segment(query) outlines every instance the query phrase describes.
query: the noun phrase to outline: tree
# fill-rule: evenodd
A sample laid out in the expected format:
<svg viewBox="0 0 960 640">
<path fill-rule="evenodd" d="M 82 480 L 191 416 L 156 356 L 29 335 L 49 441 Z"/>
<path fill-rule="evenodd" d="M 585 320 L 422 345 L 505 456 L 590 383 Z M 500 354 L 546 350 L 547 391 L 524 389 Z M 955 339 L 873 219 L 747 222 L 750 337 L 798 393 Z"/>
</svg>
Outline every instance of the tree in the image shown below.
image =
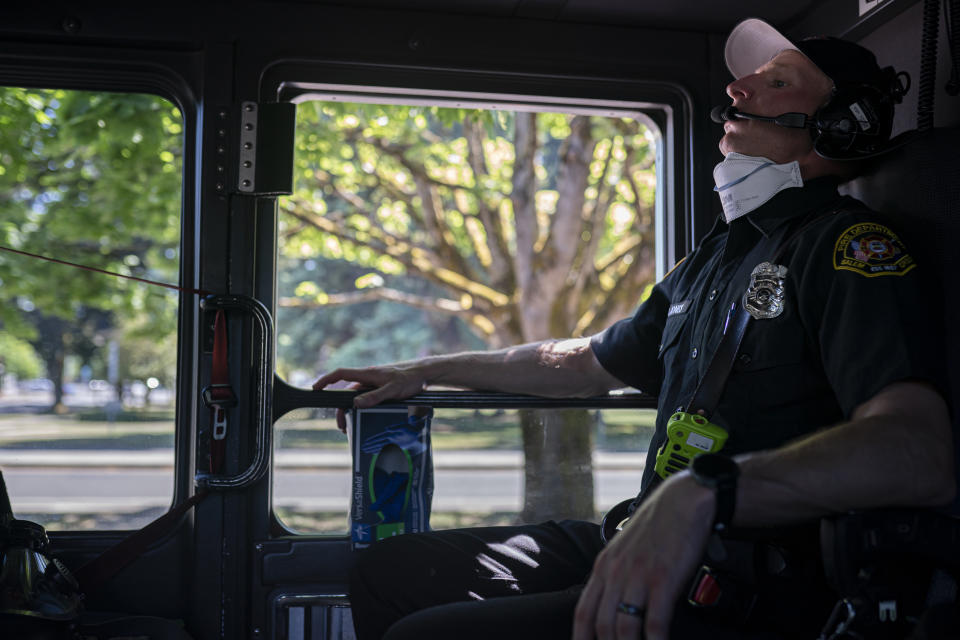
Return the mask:
<svg viewBox="0 0 960 640">
<path fill-rule="evenodd" d="M 385 299 L 461 319 L 489 347 L 589 334 L 628 314 L 654 279 L 654 235 L 655 153 L 652 134 L 638 118 L 579 115 L 313 102 L 298 105 L 297 182 L 295 196 L 281 200 L 281 254 L 289 258 L 345 260 L 368 270 L 353 290 L 328 292 L 319 278 L 306 279 L 280 297 L 281 308 L 314 308 Z M 590 422 L 584 413 L 527 412 L 522 418 L 526 470 L 525 519 L 559 516 L 593 517 Z M 431 294 L 391 285 L 400 274 L 414 275 L 433 286 Z"/>
<path fill-rule="evenodd" d="M 11 375 L 23 379 L 40 377 L 42 369 L 42 364 L 34 348 L 26 341 L 15 337 L 9 334 L 0 334 L 0 392 L 3 392 L 3 375 Z"/>
<path fill-rule="evenodd" d="M 157 332 L 157 319 L 140 314 L 132 317 L 120 319 L 113 332 L 112 339 L 116 341 L 118 370 L 116 382 L 118 397 L 122 398 L 122 391 L 126 381 L 140 380 L 149 382 L 152 377 L 157 384 L 167 387 L 172 387 L 176 379 L 177 351 L 176 347 L 177 337 L 174 331 Z M 176 327 L 176 302 L 172 300 L 165 310 L 165 327 Z M 144 404 L 149 407 L 150 395 L 153 389 L 148 383 Z"/>
<path fill-rule="evenodd" d="M 164 99 L 147 95 L 37 89 L 0 87 L 0 243 L 11 248 L 129 274 L 175 281 L 177 275 L 182 141 L 179 111 Z M 176 327 L 164 313 L 171 299 L 141 286 L 119 283 L 102 275 L 0 253 L 0 326 L 10 335 L 31 340 L 55 383 L 57 403 L 62 394 L 62 362 L 67 353 L 92 340 L 97 347 L 116 320 L 102 314 L 164 319 L 153 324 L 157 334 L 174 335 Z M 90 321 L 99 316 L 97 328 Z"/>
</svg>

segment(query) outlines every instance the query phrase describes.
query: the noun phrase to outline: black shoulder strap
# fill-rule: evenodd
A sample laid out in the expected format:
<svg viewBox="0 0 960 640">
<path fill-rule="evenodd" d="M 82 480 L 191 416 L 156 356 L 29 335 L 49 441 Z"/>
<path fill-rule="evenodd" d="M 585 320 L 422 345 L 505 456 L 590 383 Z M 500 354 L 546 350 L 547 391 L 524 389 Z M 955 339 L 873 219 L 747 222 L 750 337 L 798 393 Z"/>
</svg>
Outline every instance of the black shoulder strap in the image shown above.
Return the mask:
<svg viewBox="0 0 960 640">
<path fill-rule="evenodd" d="M 739 351 L 743 339 L 752 317 L 742 304 L 735 303 L 727 317 L 727 325 L 721 341 L 710 362 L 706 372 L 697 387 L 686 409 L 687 413 L 697 413 L 709 417 L 717 407 Z"/>
</svg>

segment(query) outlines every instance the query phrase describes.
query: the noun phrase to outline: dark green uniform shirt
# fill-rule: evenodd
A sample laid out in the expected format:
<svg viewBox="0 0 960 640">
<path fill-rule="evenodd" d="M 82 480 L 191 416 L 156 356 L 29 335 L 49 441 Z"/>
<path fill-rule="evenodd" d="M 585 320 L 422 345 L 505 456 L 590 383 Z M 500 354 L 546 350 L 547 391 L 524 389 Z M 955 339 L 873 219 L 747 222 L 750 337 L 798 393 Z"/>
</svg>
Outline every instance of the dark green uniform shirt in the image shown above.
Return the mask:
<svg viewBox="0 0 960 640">
<path fill-rule="evenodd" d="M 633 317 L 617 323 L 592 339 L 592 347 L 602 366 L 627 385 L 658 396 L 658 417 L 643 479 L 645 487 L 653 474 L 655 455 L 665 437 L 665 423 L 673 412 L 686 408 L 719 343 L 731 305 L 741 305 L 753 268 L 782 251 L 776 263 L 787 267 L 783 312 L 777 317 L 751 320 L 721 400 L 710 419 L 730 432 L 724 452 L 732 454 L 778 447 L 797 437 L 850 418 L 854 409 L 893 381 L 922 378 L 940 386 L 939 337 L 921 293 L 923 274 L 898 235 L 856 200 L 838 195 L 834 178 L 821 178 L 781 192 L 761 207 L 727 225 L 721 218 L 698 248 L 661 281 Z"/>
</svg>

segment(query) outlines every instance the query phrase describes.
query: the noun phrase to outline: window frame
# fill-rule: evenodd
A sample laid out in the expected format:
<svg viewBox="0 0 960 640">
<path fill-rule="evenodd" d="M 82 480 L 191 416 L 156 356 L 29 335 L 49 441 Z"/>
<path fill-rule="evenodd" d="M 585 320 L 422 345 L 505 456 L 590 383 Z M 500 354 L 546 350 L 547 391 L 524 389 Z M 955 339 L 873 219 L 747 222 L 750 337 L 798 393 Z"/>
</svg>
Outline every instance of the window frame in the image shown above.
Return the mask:
<svg viewBox="0 0 960 640">
<path fill-rule="evenodd" d="M 321 94 L 326 98 L 336 96 L 339 101 L 463 106 L 547 108 L 554 111 L 595 113 L 607 108 L 619 115 L 641 113 L 659 128 L 657 199 L 656 276 L 659 280 L 689 249 L 688 237 L 692 230 L 691 145 L 678 142 L 692 139 L 691 98 L 687 91 L 678 85 L 631 79 L 484 72 L 448 69 L 441 70 L 392 65 L 323 62 L 314 63 L 279 63 L 267 68 L 261 77 L 261 94 L 265 100 L 297 103 Z M 411 398 L 403 404 L 464 408 L 656 408 L 656 399 L 649 396 L 631 393 L 603 398 L 573 399 L 543 398 L 463 391 L 428 391 Z M 355 391 L 309 391 L 291 386 L 274 373 L 273 390 L 273 423 L 296 408 L 350 408 Z M 269 294 L 261 290 L 261 299 L 270 299 L 275 317 L 277 300 L 277 201 L 270 201 L 272 216 L 262 216 L 258 231 L 259 247 L 270 251 L 269 260 L 274 269 Z M 271 532 L 276 536 L 335 541 L 345 537 L 296 533 L 281 523 L 270 505 Z"/>
</svg>

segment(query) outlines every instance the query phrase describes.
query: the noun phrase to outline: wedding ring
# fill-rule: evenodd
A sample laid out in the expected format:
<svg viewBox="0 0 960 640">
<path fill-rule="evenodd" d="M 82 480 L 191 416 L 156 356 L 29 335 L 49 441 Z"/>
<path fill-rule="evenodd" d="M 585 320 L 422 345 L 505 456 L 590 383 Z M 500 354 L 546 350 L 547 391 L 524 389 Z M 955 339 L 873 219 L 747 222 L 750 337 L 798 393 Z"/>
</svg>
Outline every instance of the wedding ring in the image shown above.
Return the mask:
<svg viewBox="0 0 960 640">
<path fill-rule="evenodd" d="M 622 613 L 636 617 L 641 618 L 643 615 L 643 609 L 635 605 L 630 604 L 626 602 L 620 602 L 617 606 L 617 612 Z"/>
</svg>

